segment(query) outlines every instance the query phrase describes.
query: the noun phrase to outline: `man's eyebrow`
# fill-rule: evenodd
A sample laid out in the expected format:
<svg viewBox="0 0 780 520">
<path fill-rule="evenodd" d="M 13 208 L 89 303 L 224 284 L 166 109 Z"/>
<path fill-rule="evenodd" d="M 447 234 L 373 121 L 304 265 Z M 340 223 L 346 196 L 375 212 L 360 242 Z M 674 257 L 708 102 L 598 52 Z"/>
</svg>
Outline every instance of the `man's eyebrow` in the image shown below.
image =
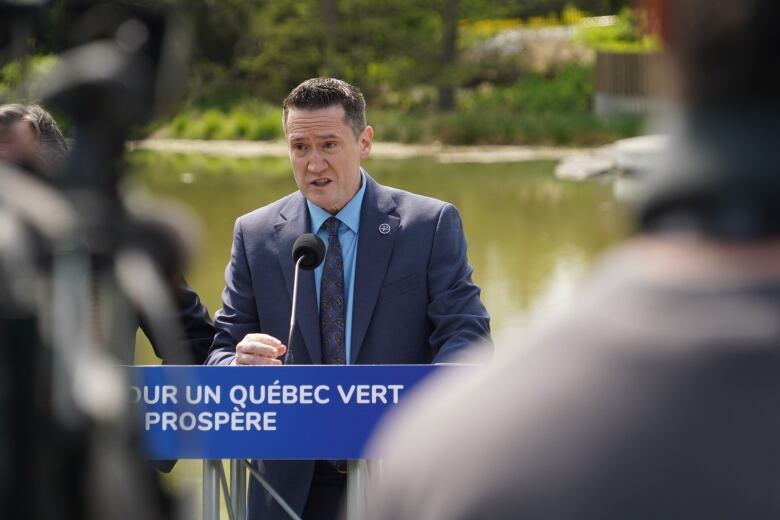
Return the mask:
<svg viewBox="0 0 780 520">
<path fill-rule="evenodd" d="M 337 139 L 341 138 L 339 134 L 331 132 L 316 134 L 315 138 L 319 140 Z M 294 142 L 303 141 L 307 140 L 307 136 L 302 134 L 290 134 L 289 139 L 290 142 Z"/>
</svg>

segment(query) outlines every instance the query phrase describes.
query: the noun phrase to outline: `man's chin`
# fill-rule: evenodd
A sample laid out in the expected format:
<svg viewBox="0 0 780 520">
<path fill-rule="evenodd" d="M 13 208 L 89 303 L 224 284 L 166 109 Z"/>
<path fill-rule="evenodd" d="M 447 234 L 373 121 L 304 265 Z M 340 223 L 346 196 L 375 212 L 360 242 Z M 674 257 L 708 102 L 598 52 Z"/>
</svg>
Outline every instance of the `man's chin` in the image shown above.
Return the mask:
<svg viewBox="0 0 780 520">
<path fill-rule="evenodd" d="M 332 211 L 336 205 L 331 198 L 327 198 L 314 196 L 310 193 L 304 195 L 307 200 L 320 208 L 328 212 L 335 214 L 336 212 Z"/>
</svg>

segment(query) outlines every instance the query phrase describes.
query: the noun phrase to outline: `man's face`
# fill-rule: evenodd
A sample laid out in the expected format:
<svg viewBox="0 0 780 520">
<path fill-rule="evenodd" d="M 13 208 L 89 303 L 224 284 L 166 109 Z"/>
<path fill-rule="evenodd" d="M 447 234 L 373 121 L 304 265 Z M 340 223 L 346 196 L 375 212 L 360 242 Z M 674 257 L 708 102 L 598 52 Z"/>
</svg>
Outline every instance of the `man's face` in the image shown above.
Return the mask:
<svg viewBox="0 0 780 520">
<path fill-rule="evenodd" d="M 0 160 L 21 166 L 28 165 L 36 165 L 39 163 L 40 147 L 37 137 L 30 124 L 24 121 L 16 121 L 6 126 L 0 126 Z"/>
<path fill-rule="evenodd" d="M 332 214 L 336 214 L 353 198 L 360 186 L 360 161 L 368 157 L 371 149 L 373 129 L 369 126 L 364 129 L 360 136 L 356 139 L 352 129 L 346 122 L 344 109 L 339 104 L 323 109 L 310 110 L 291 108 L 288 112 L 286 125 L 288 147 L 296 184 L 306 199 Z"/>
</svg>

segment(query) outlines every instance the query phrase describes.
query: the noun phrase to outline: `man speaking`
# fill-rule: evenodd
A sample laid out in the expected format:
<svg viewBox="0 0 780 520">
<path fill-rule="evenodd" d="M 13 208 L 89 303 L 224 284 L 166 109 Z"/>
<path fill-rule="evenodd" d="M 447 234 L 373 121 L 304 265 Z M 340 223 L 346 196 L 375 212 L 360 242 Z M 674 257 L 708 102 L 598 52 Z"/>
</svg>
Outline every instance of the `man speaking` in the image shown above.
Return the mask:
<svg viewBox="0 0 780 520">
<path fill-rule="evenodd" d="M 207 364 L 267 365 L 282 363 L 290 320 L 294 267 L 291 251 L 295 240 L 304 233 L 316 233 L 326 244 L 325 260 L 316 270 L 301 273 L 298 291 L 297 325 L 293 338 L 292 357 L 297 364 L 420 364 L 451 361 L 472 345 L 489 344 L 489 317 L 480 300 L 480 290 L 471 280 L 472 269 L 467 260 L 465 239 L 458 211 L 450 204 L 377 184 L 359 165 L 371 152 L 373 129 L 365 123 L 365 101 L 358 88 L 338 79 L 315 78 L 298 85 L 283 102 L 283 121 L 294 177 L 299 191 L 237 219 L 231 256 L 227 270 L 222 309 L 216 315 L 217 334 Z M 339 461 L 263 461 L 259 469 L 267 480 L 302 518 L 338 518 L 346 482 L 345 465 Z M 248 510 L 250 518 L 288 518 L 285 512 L 252 480 Z"/>
</svg>

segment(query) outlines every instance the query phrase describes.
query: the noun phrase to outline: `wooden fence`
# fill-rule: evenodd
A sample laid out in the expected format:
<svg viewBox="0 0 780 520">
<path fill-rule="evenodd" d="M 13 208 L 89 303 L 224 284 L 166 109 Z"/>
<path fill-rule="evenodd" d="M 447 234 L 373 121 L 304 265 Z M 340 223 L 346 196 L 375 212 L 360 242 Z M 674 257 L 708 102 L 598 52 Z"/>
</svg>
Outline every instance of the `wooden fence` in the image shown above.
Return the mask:
<svg viewBox="0 0 780 520">
<path fill-rule="evenodd" d="M 596 59 L 596 75 L 594 108 L 597 114 L 606 115 L 617 113 L 646 113 L 657 109 L 660 103 L 659 98 L 665 77 L 662 56 L 657 53 L 620 53 L 598 52 Z"/>
</svg>

